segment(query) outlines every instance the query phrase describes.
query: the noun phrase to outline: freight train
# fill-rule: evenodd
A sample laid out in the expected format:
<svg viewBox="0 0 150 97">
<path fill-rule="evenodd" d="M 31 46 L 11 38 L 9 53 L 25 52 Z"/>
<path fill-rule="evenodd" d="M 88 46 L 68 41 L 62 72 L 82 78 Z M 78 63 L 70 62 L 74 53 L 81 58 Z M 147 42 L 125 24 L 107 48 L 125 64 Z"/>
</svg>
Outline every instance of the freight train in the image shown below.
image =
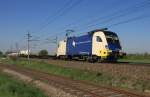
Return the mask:
<svg viewBox="0 0 150 97">
<path fill-rule="evenodd" d="M 125 55 L 122 51 L 122 46 L 121 48 L 120 42 L 118 36 L 115 32 L 109 31 L 106 29 L 97 29 L 89 32 L 85 35 L 80 36 L 76 37 L 77 36 L 68 37 L 65 39 L 59 42 L 57 50 L 57 58 L 62 59 L 67 59 L 72 60 L 70 59 L 82 60 L 86 60 L 92 62 L 100 61 L 98 62 L 107 61 L 117 61 L 117 59 Z"/>
</svg>

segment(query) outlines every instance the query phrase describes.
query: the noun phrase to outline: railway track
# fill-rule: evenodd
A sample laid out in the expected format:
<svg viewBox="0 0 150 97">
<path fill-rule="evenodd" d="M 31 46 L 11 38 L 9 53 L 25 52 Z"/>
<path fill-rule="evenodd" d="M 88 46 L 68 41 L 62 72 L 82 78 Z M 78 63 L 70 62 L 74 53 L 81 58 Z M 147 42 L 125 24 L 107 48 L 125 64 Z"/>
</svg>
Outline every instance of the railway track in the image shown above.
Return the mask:
<svg viewBox="0 0 150 97">
<path fill-rule="evenodd" d="M 99 65 L 99 64 L 103 65 L 101 64 L 105 64 L 106 66 L 106 64 L 117 65 L 125 65 L 138 66 L 143 66 L 150 67 L 150 63 L 134 62 L 113 62 L 115 63 L 107 62 L 100 62 L 102 63 L 95 62 L 94 64 Z M 70 60 L 61 60 L 52 58 L 43 59 L 37 58 L 32 58 L 32 60 L 39 60 L 43 61 L 41 60 L 48 61 L 52 61 L 50 60 L 57 61 L 68 61 L 69 63 Z M 90 63 L 86 61 L 80 60 L 72 60 L 70 61 L 78 63 L 90 64 L 92 64 L 94 63 Z"/>
<path fill-rule="evenodd" d="M 73 94 L 78 96 L 76 97 L 147 97 L 149 96 L 142 95 L 135 93 L 131 92 L 118 89 L 105 87 L 98 86 L 94 84 L 89 83 L 82 81 L 73 80 L 68 78 L 56 75 L 50 74 L 43 72 L 31 69 L 21 68 L 23 67 L 18 67 L 14 65 L 2 65 L 1 63 L 0 67 L 2 68 L 6 68 L 12 70 L 13 70 L 22 74 L 33 78 L 41 81 L 46 82 L 51 85 L 61 89 L 68 93 Z"/>
</svg>

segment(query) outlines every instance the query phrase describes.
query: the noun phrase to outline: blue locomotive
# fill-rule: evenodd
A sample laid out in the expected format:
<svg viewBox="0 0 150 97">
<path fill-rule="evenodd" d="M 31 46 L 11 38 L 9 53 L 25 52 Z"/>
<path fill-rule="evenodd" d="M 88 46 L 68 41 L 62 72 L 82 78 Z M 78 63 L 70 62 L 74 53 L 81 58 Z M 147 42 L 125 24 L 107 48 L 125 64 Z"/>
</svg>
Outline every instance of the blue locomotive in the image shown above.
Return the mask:
<svg viewBox="0 0 150 97">
<path fill-rule="evenodd" d="M 122 51 L 122 47 L 121 47 L 119 39 L 116 33 L 112 32 L 113 31 L 108 31 L 105 29 L 98 29 L 89 32 L 85 35 L 80 36 L 76 37 L 75 36 L 66 38 L 65 40 L 59 42 L 57 52 L 57 56 L 58 58 L 69 59 L 87 60 L 90 61 L 105 61 L 103 60 L 112 61 L 118 61 L 116 60 L 124 55 L 125 54 L 120 51 Z"/>
</svg>

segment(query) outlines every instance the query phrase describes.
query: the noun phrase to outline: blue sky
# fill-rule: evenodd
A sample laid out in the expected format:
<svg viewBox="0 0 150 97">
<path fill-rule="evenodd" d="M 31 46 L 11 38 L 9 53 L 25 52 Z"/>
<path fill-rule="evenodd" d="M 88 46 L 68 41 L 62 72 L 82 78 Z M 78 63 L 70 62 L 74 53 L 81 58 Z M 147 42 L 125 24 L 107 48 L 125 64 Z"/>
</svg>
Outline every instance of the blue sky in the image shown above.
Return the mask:
<svg viewBox="0 0 150 97">
<path fill-rule="evenodd" d="M 30 31 L 33 38 L 39 39 L 41 41 L 31 42 L 32 51 L 38 51 L 42 49 L 47 49 L 51 53 L 55 51 L 57 45 L 50 43 L 42 43 L 48 38 L 53 39 L 58 35 L 59 40 L 64 38 L 66 29 L 71 29 L 75 30 L 74 35 L 79 35 L 79 32 L 83 34 L 91 30 L 110 26 L 110 25 L 135 18 L 139 16 L 144 17 L 131 22 L 118 25 L 110 27 L 109 30 L 116 32 L 118 34 L 124 51 L 130 53 L 137 53 L 150 52 L 150 28 L 149 30 L 150 24 L 150 1 L 148 0 L 0 0 L 0 50 L 5 51 L 9 50 L 11 48 L 15 49 L 15 44 L 18 43 L 20 49 L 26 49 L 26 37 L 27 31 Z M 125 14 L 114 18 L 111 17 L 124 13 Z M 71 8 L 72 4 L 76 3 Z M 112 20 L 108 22 L 107 20 L 112 19 Z M 62 14 L 58 13 L 64 11 Z M 89 27 L 88 25 L 94 25 Z M 65 7 L 63 6 L 68 3 Z M 141 8 L 138 6 L 142 6 Z"/>
</svg>

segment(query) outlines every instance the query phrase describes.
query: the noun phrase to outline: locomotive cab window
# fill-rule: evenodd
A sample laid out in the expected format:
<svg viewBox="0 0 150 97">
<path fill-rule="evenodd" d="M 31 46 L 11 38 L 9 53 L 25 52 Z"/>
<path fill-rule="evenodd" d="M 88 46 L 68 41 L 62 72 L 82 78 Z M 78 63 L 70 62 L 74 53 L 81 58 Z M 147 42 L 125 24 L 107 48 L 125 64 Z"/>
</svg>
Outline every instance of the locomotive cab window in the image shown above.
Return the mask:
<svg viewBox="0 0 150 97">
<path fill-rule="evenodd" d="M 102 41 L 101 37 L 97 36 L 96 37 L 96 41 L 98 42 L 102 42 Z"/>
</svg>

